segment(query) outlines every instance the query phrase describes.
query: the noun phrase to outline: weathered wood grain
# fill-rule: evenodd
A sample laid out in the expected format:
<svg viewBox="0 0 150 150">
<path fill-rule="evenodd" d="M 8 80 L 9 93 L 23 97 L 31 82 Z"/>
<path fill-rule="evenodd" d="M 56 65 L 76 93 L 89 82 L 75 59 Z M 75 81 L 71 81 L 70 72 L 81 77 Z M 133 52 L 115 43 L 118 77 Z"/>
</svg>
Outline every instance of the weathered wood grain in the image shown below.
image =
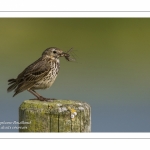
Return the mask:
<svg viewBox="0 0 150 150">
<path fill-rule="evenodd" d="M 52 102 L 48 102 L 36 100 L 26 100 L 20 105 L 19 110 L 19 123 L 20 121 L 19 128 L 19 132 L 90 132 L 91 130 L 91 110 L 90 106 L 86 103 L 80 101 L 66 100 L 55 100 Z"/>
</svg>

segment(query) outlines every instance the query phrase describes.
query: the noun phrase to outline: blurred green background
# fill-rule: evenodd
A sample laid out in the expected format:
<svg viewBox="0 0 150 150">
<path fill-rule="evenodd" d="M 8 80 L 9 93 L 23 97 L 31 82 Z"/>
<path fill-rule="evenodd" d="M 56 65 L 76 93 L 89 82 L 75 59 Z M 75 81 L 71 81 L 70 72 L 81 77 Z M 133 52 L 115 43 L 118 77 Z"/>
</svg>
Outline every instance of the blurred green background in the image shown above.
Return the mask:
<svg viewBox="0 0 150 150">
<path fill-rule="evenodd" d="M 150 62 L 150 18 L 0 18 L 0 68 L 1 72 L 0 85 L 0 122 L 5 121 L 18 121 L 18 108 L 23 101 L 35 97 L 26 91 L 19 94 L 13 98 L 13 92 L 7 94 L 7 80 L 11 78 L 15 78 L 24 68 L 40 57 L 42 52 L 49 47 L 54 46 L 66 51 L 73 47 L 74 50 L 72 54 L 76 58 L 76 62 L 68 62 L 63 58 L 61 58 L 61 68 L 58 76 L 55 82 L 51 88 L 47 90 L 40 90 L 37 92 L 46 97 L 52 97 L 60 99 L 65 99 L 80 100 L 89 103 L 92 109 L 92 132 L 150 132 L 150 87 L 150 70 L 149 66 Z M 0 129 L 0 132 L 18 132 L 18 130 L 4 129 Z"/>
</svg>

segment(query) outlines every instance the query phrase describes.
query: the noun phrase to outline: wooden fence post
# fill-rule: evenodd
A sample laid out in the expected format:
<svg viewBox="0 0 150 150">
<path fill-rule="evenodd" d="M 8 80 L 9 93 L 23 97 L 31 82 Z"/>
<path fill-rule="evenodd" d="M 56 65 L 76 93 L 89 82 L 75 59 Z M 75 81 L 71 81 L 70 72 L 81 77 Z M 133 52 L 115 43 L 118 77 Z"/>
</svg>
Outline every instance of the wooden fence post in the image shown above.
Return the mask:
<svg viewBox="0 0 150 150">
<path fill-rule="evenodd" d="M 19 110 L 19 123 L 20 121 L 19 128 L 19 132 L 90 132 L 91 130 L 91 110 L 90 106 L 86 103 L 80 101 L 66 100 L 54 100 L 53 102 L 49 102 L 36 100 L 26 100 L 20 105 Z"/>
</svg>

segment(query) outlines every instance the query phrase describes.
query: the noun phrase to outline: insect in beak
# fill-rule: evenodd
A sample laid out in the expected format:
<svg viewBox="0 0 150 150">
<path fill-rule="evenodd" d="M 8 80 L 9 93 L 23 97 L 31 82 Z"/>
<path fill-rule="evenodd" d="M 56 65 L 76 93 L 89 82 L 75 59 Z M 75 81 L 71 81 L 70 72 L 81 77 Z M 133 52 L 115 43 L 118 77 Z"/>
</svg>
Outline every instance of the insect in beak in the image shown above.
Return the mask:
<svg viewBox="0 0 150 150">
<path fill-rule="evenodd" d="M 70 58 L 70 54 L 69 53 L 73 48 L 69 49 L 67 52 L 63 52 L 61 56 L 64 57 L 65 57 L 66 60 L 70 61 L 74 61 L 74 59 Z"/>
</svg>

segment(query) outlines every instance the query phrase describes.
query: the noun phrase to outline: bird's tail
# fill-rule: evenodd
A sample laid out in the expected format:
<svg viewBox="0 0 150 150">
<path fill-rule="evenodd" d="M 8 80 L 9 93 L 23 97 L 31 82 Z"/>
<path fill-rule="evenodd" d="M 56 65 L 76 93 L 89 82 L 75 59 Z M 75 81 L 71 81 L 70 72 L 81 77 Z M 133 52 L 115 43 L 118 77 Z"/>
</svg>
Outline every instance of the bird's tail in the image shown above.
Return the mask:
<svg viewBox="0 0 150 150">
<path fill-rule="evenodd" d="M 8 85 L 10 85 L 7 90 L 7 92 L 11 92 L 13 90 L 17 87 L 16 79 L 9 79 L 8 82 L 9 82 Z"/>
</svg>

